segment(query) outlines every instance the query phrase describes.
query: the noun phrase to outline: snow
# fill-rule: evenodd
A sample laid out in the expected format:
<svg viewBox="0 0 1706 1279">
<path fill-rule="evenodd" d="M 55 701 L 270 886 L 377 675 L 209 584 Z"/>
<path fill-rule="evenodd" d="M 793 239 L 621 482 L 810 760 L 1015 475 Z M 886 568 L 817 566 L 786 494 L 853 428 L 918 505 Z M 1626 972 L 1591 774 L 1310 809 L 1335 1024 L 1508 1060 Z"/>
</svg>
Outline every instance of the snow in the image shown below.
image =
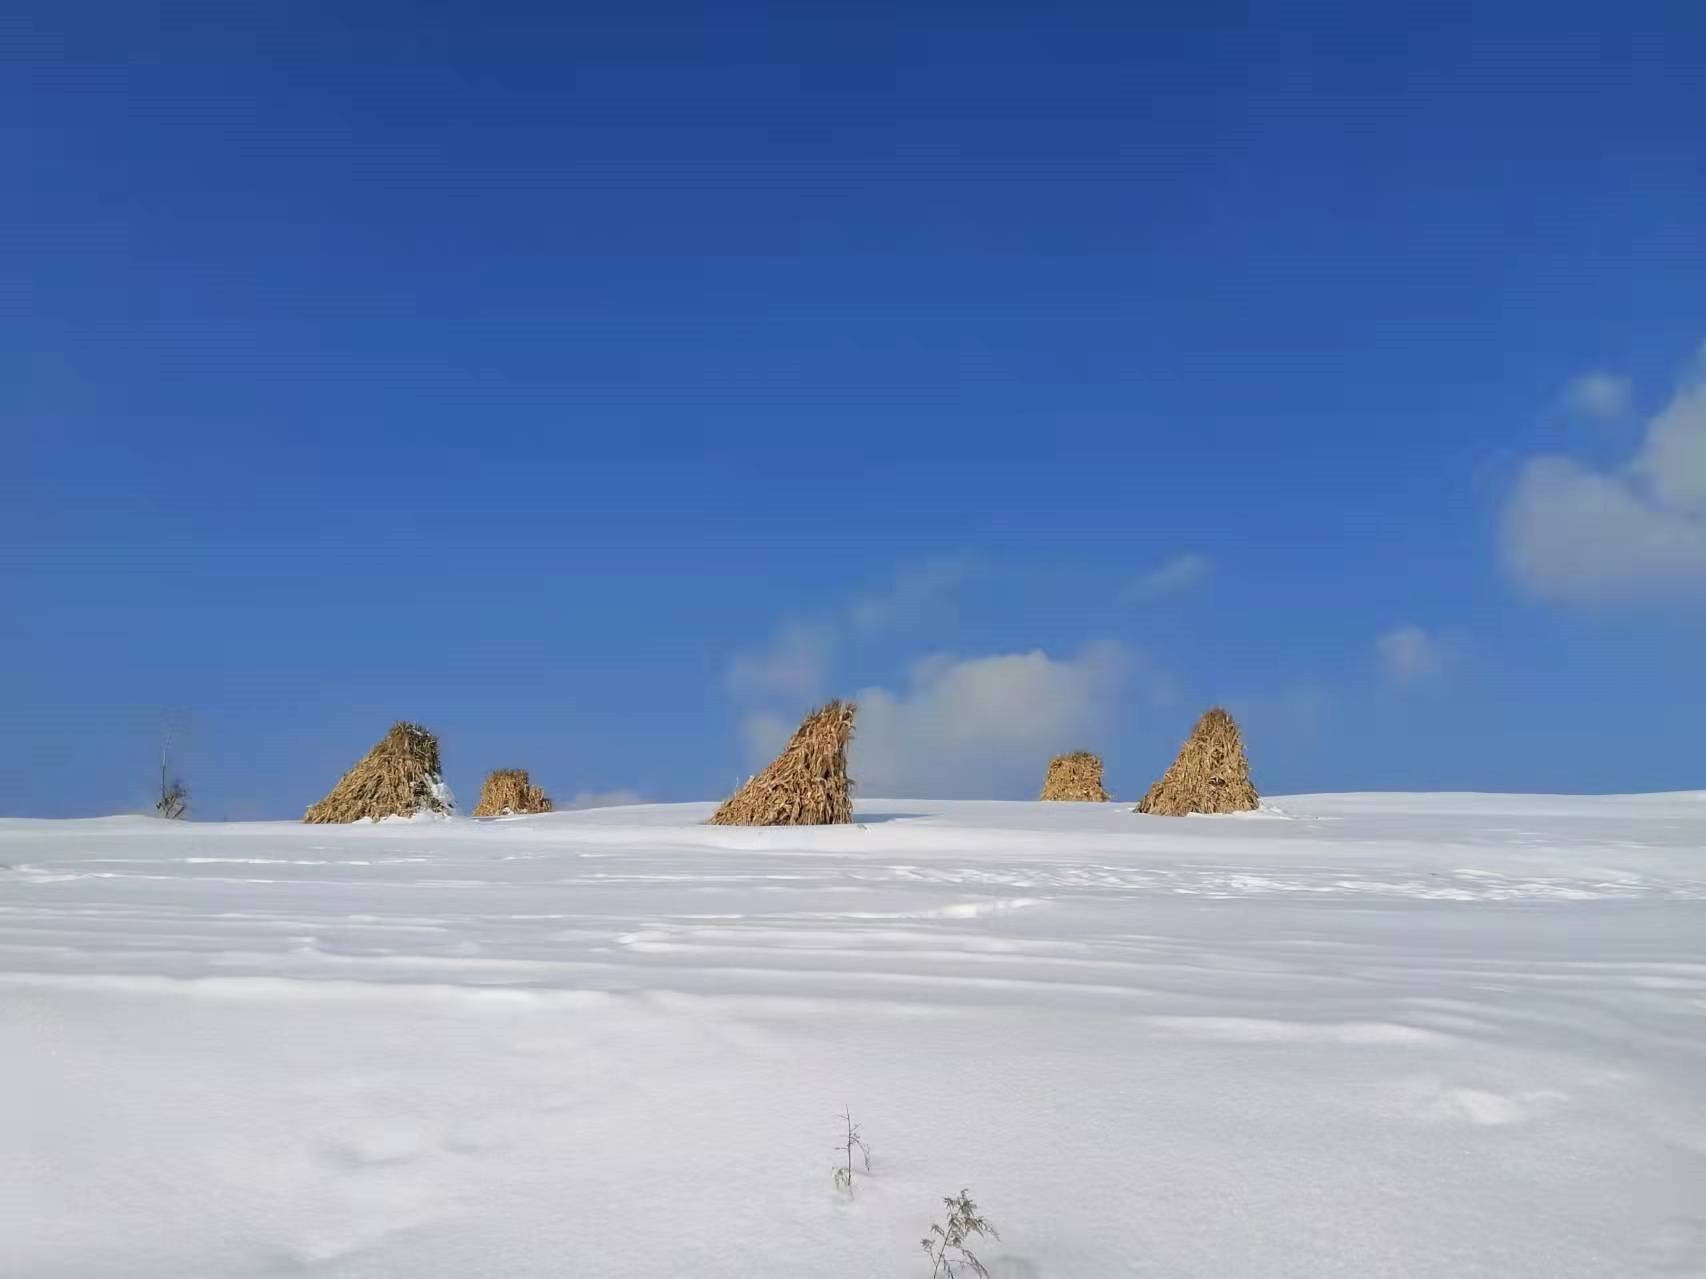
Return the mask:
<svg viewBox="0 0 1706 1279">
<path fill-rule="evenodd" d="M 441 775 L 433 774 L 429 782 L 429 794 L 432 802 L 423 812 L 439 815 L 453 815 L 456 810 L 456 800 L 452 789 Z"/>
<path fill-rule="evenodd" d="M 855 827 L 754 831 L 700 825 L 712 805 L 627 807 L 512 818 L 356 825 L 0 820 L 0 1276 L 231 1279 L 244 1276 L 922 1278 L 929 1270 L 918 1240 L 963 1185 L 1003 1235 L 979 1251 L 995 1279 L 1616 1278 L 1706 1275 L 1706 793 L 1622 797 L 1415 795 L 1292 796 L 1244 818 L 1144 819 L 1123 806 L 861 800 Z M 845 1104 L 874 1151 L 851 1200 L 830 1182 Z"/>
</svg>

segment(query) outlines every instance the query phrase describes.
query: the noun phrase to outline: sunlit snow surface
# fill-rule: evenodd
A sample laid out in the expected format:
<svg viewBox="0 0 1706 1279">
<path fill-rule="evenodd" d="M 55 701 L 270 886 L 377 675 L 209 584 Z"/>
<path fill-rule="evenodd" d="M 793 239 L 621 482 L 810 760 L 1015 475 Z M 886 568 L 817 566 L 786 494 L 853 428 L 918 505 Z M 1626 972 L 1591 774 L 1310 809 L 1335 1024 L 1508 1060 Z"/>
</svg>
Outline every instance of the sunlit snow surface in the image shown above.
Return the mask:
<svg viewBox="0 0 1706 1279">
<path fill-rule="evenodd" d="M 0 1267 L 4 1279 L 362 1276 L 420 1279 L 865 1277 L 927 1276 L 920 1240 L 945 1195 L 967 1185 L 1003 1234 L 980 1252 L 995 1279 L 1415 1279 L 1706 1276 L 1706 793 L 1621 798 L 1442 795 L 1303 795 L 1238 818 L 1155 819 L 1104 806 L 861 800 L 855 827 L 750 831 L 700 825 L 712 806 L 649 806 L 497 820 L 421 820 L 354 827 L 172 824 L 145 819 L 0 823 Z M 850 1202 L 830 1185 L 837 1112 L 845 1104 L 864 1125 L 874 1165 Z"/>
</svg>

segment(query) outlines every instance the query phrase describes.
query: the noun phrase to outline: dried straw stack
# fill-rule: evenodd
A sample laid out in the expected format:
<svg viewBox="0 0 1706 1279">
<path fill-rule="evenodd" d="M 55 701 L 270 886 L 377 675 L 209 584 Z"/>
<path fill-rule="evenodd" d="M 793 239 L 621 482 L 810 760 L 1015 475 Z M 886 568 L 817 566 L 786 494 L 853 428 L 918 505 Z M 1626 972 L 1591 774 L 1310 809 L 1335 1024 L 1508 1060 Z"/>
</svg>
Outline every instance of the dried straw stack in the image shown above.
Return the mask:
<svg viewBox="0 0 1706 1279">
<path fill-rule="evenodd" d="M 515 814 L 547 813 L 553 811 L 553 802 L 541 789 L 531 784 L 529 773 L 521 769 L 499 769 L 489 773 L 484 782 L 479 800 L 471 814 L 476 817 L 485 817 Z"/>
<path fill-rule="evenodd" d="M 1087 751 L 1079 751 L 1055 757 L 1049 764 L 1040 798 L 1045 801 L 1107 802 L 1111 797 L 1102 785 L 1103 764 L 1099 757 Z"/>
<path fill-rule="evenodd" d="M 438 738 L 422 726 L 399 721 L 373 749 L 345 774 L 326 797 L 305 812 L 305 823 L 343 823 L 394 816 L 413 816 L 421 812 L 452 813 L 454 805 L 442 776 Z"/>
<path fill-rule="evenodd" d="M 1215 706 L 1201 717 L 1171 766 L 1149 790 L 1136 810 L 1140 813 L 1173 816 L 1195 813 L 1224 813 L 1255 810 L 1260 802 L 1249 775 L 1249 766 L 1238 727 L 1226 710 Z"/>
<path fill-rule="evenodd" d="M 856 708 L 852 703 L 836 700 L 807 715 L 779 757 L 727 800 L 710 819 L 713 824 L 752 826 L 847 824 L 852 821 L 851 783 L 847 775 L 846 752 L 853 730 Z"/>
</svg>

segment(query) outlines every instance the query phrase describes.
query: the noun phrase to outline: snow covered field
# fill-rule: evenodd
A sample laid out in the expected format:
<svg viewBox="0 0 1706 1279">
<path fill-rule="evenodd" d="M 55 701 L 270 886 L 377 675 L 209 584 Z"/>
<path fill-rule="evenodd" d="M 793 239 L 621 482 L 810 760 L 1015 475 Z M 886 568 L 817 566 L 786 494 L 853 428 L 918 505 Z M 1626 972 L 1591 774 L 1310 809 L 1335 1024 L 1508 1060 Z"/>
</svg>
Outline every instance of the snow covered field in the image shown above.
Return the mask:
<svg viewBox="0 0 1706 1279">
<path fill-rule="evenodd" d="M 995 1279 L 1454 1279 L 1601 1279 L 1706 1274 L 1706 793 L 1622 798 L 1420 795 L 1310 796 L 1274 800 L 1278 812 L 1209 820 L 1138 818 L 1128 807 L 862 800 L 858 827 L 748 831 L 698 825 L 710 806 L 654 806 L 484 822 L 460 819 L 354 827 L 166 824 L 144 819 L 0 822 L 0 1272 L 9 1279 L 186 1279 L 289 1275 L 443 1279 L 924 1277 L 919 1241 L 947 1195 L 967 1185 L 1003 1236 L 980 1251 Z M 831 1187 L 836 1113 L 845 1103 L 864 1126 L 875 1159 L 852 1201 Z"/>
</svg>

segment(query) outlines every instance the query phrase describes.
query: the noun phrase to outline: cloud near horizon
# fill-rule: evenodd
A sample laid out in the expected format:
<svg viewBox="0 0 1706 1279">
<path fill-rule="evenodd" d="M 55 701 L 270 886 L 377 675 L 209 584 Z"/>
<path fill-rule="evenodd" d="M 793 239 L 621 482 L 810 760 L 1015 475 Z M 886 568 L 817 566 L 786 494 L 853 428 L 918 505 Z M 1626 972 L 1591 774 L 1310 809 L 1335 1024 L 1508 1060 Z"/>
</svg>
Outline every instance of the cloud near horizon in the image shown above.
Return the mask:
<svg viewBox="0 0 1706 1279">
<path fill-rule="evenodd" d="M 1111 640 L 1087 644 L 1076 656 L 1058 660 L 1040 649 L 967 658 L 942 654 L 915 662 L 903 689 L 867 688 L 856 694 L 860 715 L 850 762 L 862 794 L 885 797 L 981 797 L 1026 794 L 1038 785 L 1051 755 L 1079 747 L 1094 748 L 1108 729 L 1113 708 L 1135 671 L 1142 672 L 1142 658 Z M 1158 687 L 1151 677 L 1139 685 L 1152 693 Z"/>
<path fill-rule="evenodd" d="M 1537 455 L 1525 461 L 1506 503 L 1501 524 L 1501 551 L 1506 571 L 1519 586 L 1537 598 L 1579 606 L 1706 600 L 1706 350 L 1704 346 L 1671 401 L 1647 423 L 1637 452 L 1621 465 L 1602 469 L 1564 455 Z"/>
<path fill-rule="evenodd" d="M 633 805 L 647 802 L 644 796 L 637 791 L 626 789 L 615 789 L 607 791 L 584 791 L 577 793 L 567 804 L 560 806 L 567 810 L 575 810 Z"/>
</svg>

